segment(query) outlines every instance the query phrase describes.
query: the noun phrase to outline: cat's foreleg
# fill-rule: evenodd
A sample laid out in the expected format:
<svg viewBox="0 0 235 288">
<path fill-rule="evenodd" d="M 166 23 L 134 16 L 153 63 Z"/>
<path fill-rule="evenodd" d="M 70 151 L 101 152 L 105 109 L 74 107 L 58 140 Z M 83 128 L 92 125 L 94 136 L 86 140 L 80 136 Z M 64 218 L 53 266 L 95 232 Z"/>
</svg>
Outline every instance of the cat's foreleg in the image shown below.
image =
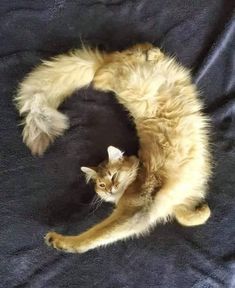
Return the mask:
<svg viewBox="0 0 235 288">
<path fill-rule="evenodd" d="M 113 212 L 113 214 L 106 219 L 89 230 L 77 236 L 64 236 L 57 233 L 53 232 L 48 233 L 45 238 L 47 244 L 59 250 L 62 250 L 66 252 L 77 253 L 82 253 L 100 246 L 105 246 L 114 242 L 144 233 L 148 231 L 150 225 L 149 224 L 148 215 L 144 209 L 136 208 L 125 211 L 119 211 L 117 207 L 117 210 Z"/>
<path fill-rule="evenodd" d="M 57 111 L 58 106 L 76 89 L 89 85 L 93 79 L 95 72 L 102 64 L 104 60 L 104 54 L 88 48 L 83 48 L 70 53 L 58 56 L 49 61 L 45 61 L 30 73 L 22 82 L 19 87 L 15 100 L 19 113 L 24 117 L 23 126 L 24 124 L 23 135 L 23 139 L 25 143 L 31 150 L 33 154 L 43 154 L 47 147 L 57 136 L 61 135 L 68 126 L 68 120 L 66 116 Z"/>
</svg>

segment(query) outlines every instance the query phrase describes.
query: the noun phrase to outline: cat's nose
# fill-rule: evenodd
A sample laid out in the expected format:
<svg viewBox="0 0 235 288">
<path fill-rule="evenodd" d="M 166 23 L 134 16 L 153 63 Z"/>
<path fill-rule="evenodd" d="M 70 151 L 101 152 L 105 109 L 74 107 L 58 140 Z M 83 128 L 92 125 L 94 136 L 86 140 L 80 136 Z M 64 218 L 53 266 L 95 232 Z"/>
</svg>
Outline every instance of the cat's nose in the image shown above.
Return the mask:
<svg viewBox="0 0 235 288">
<path fill-rule="evenodd" d="M 110 194 L 114 194 L 116 191 L 116 189 L 112 188 L 110 192 Z"/>
</svg>

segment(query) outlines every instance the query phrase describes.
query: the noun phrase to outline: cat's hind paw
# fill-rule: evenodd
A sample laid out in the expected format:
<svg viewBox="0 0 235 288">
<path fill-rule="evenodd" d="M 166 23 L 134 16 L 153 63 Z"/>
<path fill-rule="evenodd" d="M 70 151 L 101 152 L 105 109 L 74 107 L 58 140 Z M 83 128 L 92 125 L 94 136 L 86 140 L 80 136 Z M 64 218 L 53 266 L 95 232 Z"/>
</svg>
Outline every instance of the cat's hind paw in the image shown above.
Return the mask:
<svg viewBox="0 0 235 288">
<path fill-rule="evenodd" d="M 185 207 L 184 206 L 176 208 L 175 211 L 175 216 L 177 220 L 181 225 L 188 226 L 195 226 L 204 224 L 209 218 L 211 214 L 211 211 L 207 203 L 205 203 L 199 206 L 194 209 L 188 209 Z"/>
</svg>

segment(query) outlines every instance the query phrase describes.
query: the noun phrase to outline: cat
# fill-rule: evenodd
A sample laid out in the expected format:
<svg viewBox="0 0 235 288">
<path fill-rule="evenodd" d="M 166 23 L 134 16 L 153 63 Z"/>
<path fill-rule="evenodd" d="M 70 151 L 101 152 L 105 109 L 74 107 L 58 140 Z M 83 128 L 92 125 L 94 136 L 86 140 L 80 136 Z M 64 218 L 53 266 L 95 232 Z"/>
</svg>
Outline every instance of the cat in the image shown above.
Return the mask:
<svg viewBox="0 0 235 288">
<path fill-rule="evenodd" d="M 137 166 L 137 159 L 130 165 L 128 158 L 123 158 L 117 148 L 109 148 L 109 161 L 95 169 L 87 167 L 81 168 L 87 178 L 95 180 L 97 193 L 106 201 L 112 201 L 116 203 L 116 207 L 111 215 L 100 223 L 78 236 L 65 236 L 51 231 L 44 237 L 47 244 L 63 251 L 80 253 L 124 239 L 134 236 L 145 234 L 155 225 L 160 222 L 166 222 L 170 217 L 175 217 L 180 224 L 187 226 L 199 225 L 205 223 L 209 217 L 211 212 L 207 204 L 199 205 L 206 196 L 208 179 L 211 174 L 211 161 L 208 136 L 209 124 L 208 118 L 202 113 L 202 106 L 196 87 L 192 83 L 189 71 L 152 44 L 147 43 L 135 45 L 123 51 L 108 53 L 84 47 L 68 54 L 58 56 L 49 61 L 45 61 L 29 74 L 23 81 L 20 86 L 15 100 L 20 113 L 24 118 L 23 140 L 33 153 L 41 155 L 55 138 L 63 133 L 68 126 L 68 118 L 56 109 L 75 90 L 92 84 L 97 90 L 114 92 L 117 99 L 130 114 L 135 124 L 140 146 Z M 112 178 L 123 175 L 123 170 L 129 169 L 133 170 L 130 182 L 120 179 L 121 188 L 113 187 Z M 116 171 L 115 177 L 109 167 L 119 167 Z M 116 188 L 117 198 L 113 195 Z"/>
</svg>

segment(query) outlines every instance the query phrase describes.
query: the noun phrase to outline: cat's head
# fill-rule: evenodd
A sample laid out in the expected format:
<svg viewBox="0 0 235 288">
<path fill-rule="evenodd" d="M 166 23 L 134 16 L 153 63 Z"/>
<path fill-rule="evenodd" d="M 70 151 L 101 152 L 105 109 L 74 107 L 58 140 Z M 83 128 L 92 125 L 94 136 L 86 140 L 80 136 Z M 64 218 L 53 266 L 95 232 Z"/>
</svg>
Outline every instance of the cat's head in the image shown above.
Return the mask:
<svg viewBox="0 0 235 288">
<path fill-rule="evenodd" d="M 108 154 L 108 159 L 99 164 L 97 167 L 81 167 L 81 169 L 85 174 L 87 182 L 91 180 L 93 181 L 96 193 L 105 201 L 109 202 L 113 202 L 117 203 L 128 186 L 136 179 L 139 162 L 138 158 L 135 156 L 124 156 L 122 151 L 110 145 L 107 150 Z"/>
</svg>

